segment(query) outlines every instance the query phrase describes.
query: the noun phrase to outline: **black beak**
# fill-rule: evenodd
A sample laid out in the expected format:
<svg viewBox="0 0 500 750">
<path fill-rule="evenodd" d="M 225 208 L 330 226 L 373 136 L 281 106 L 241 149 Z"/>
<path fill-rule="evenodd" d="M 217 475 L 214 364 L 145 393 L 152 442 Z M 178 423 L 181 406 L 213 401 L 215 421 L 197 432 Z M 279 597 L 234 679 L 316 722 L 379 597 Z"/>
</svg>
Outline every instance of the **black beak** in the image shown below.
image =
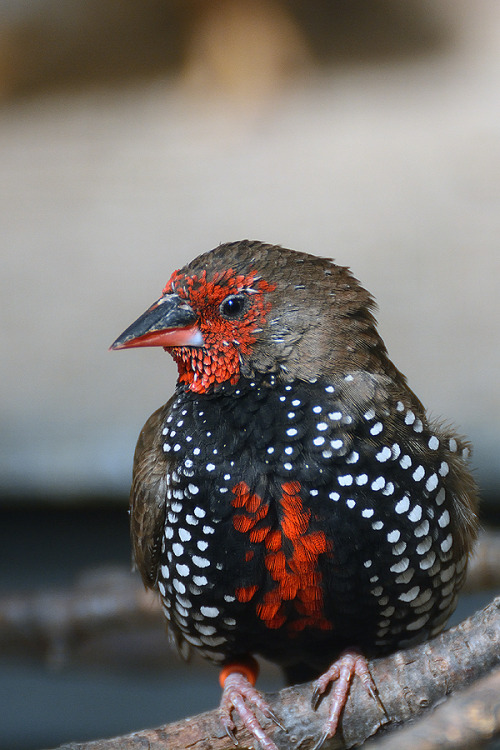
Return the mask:
<svg viewBox="0 0 500 750">
<path fill-rule="evenodd" d="M 180 346 L 191 346 L 200 347 L 204 345 L 203 337 L 198 325 L 198 317 L 190 306 L 176 294 L 167 294 L 158 300 L 120 335 L 111 346 L 110 350 L 149 346 L 161 346 L 165 348 Z"/>
</svg>

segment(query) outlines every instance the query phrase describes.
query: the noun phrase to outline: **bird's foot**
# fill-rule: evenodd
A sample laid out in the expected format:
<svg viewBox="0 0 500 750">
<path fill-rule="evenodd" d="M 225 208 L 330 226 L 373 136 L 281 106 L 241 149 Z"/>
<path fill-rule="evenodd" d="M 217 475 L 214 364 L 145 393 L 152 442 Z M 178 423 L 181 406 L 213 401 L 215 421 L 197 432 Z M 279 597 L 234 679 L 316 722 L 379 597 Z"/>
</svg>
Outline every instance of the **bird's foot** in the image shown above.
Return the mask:
<svg viewBox="0 0 500 750">
<path fill-rule="evenodd" d="M 366 690 L 385 714 L 385 709 L 379 697 L 376 685 L 372 677 L 365 657 L 355 650 L 350 649 L 343 652 L 337 660 L 330 666 L 328 670 L 317 679 L 314 684 L 311 702 L 314 711 L 317 707 L 320 700 L 330 684 L 335 681 L 335 685 L 331 696 L 327 721 L 324 726 L 324 731 L 312 750 L 319 750 L 327 739 L 333 737 L 336 732 L 341 713 L 346 703 L 351 683 L 354 676 L 358 676 Z"/>
<path fill-rule="evenodd" d="M 238 742 L 234 732 L 236 726 L 232 718 L 233 710 L 237 711 L 243 725 L 264 750 L 279 750 L 273 741 L 268 737 L 255 713 L 255 709 L 259 710 L 263 716 L 272 720 L 279 728 L 284 729 L 278 719 L 260 693 L 253 687 L 258 671 L 257 664 L 254 659 L 246 659 L 241 663 L 233 663 L 227 666 L 221 671 L 220 680 L 223 691 L 219 709 L 222 723 L 227 734 L 236 746 Z"/>
</svg>

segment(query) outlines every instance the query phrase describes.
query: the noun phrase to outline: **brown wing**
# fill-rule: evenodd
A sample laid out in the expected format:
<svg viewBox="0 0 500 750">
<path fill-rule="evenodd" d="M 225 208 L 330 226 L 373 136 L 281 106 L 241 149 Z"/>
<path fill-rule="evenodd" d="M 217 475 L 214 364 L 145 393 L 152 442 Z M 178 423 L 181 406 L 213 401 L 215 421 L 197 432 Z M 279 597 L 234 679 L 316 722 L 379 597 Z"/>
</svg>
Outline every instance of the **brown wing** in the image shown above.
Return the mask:
<svg viewBox="0 0 500 750">
<path fill-rule="evenodd" d="M 130 524 L 134 558 L 145 585 L 151 588 L 156 588 L 157 574 L 166 509 L 166 488 L 167 458 L 162 448 L 162 428 L 172 400 L 153 413 L 144 426 L 138 440 L 134 456 L 133 477 L 130 498 Z"/>
</svg>

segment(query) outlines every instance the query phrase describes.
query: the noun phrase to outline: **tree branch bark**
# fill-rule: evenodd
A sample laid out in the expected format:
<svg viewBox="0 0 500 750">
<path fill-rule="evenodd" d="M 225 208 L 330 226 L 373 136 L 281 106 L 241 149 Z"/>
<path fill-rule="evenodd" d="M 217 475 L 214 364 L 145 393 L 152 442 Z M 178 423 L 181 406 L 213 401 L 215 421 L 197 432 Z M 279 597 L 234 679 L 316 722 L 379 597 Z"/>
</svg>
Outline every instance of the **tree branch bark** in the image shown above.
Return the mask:
<svg viewBox="0 0 500 750">
<path fill-rule="evenodd" d="M 337 735 L 325 746 L 325 750 L 340 750 L 361 744 L 382 728 L 388 742 L 393 741 L 389 733 L 406 723 L 427 714 L 449 696 L 479 680 L 478 687 L 458 695 L 455 702 L 445 703 L 432 717 L 433 721 L 442 720 L 442 731 L 450 733 L 457 725 L 453 723 L 457 711 L 463 718 L 461 736 L 494 733 L 498 717 L 498 705 L 493 696 L 497 683 L 500 660 L 500 596 L 489 605 L 462 623 L 427 643 L 371 662 L 370 667 L 388 716 L 382 714 L 356 678 L 353 683 Z M 111 739 L 85 743 L 72 743 L 61 746 L 59 750 L 173 750 L 189 749 L 204 750 L 234 750 L 233 744 L 225 734 L 216 710 L 174 723 Z M 316 712 L 311 711 L 311 683 L 286 689 L 267 696 L 271 706 L 287 730 L 286 734 L 266 720 L 264 727 L 281 750 L 308 750 L 318 738 L 326 717 L 327 701 L 323 700 Z M 434 748 L 438 745 L 401 745 L 398 734 L 393 737 L 397 745 L 387 745 L 390 750 L 405 748 Z M 253 747 L 253 743 L 244 731 L 237 733 L 240 750 Z M 489 697 L 484 705 L 477 700 L 480 694 Z M 405 731 L 416 731 L 417 724 Z M 386 749 L 386 744 L 376 746 Z"/>
</svg>

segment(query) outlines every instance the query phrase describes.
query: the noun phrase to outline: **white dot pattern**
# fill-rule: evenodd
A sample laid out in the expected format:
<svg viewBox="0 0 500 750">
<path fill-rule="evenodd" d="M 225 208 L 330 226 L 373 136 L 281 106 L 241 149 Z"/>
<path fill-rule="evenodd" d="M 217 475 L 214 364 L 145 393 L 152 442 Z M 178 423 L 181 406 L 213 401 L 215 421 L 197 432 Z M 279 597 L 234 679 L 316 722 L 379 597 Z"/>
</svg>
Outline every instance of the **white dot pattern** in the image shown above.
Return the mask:
<svg viewBox="0 0 500 750">
<path fill-rule="evenodd" d="M 466 449 L 454 438 L 443 438 L 437 429 L 433 431 L 417 408 L 401 400 L 391 406 L 398 432 L 389 429 L 387 408 L 368 396 L 374 389 L 369 375 L 354 373 L 330 383 L 280 385 L 276 378 L 263 388 L 258 380 L 227 387 L 233 405 L 228 411 L 212 412 L 200 398 L 181 390 L 162 426 L 163 450 L 170 462 L 165 491 L 167 506 L 158 583 L 163 605 L 176 640 L 188 643 L 216 662 L 239 650 L 250 612 L 254 614 L 258 593 L 248 605 L 237 600 L 234 582 L 246 571 L 242 586 L 252 586 L 252 570 L 260 568 L 264 544 L 253 544 L 251 562 L 244 563 L 244 547 L 234 547 L 234 568 L 227 568 L 226 546 L 242 544 L 245 538 L 232 526 L 234 486 L 247 479 L 257 455 L 252 491 L 293 480 L 304 486 L 303 502 L 310 507 L 312 532 L 324 528 L 313 520 L 329 513 L 328 521 L 335 530 L 332 560 L 343 566 L 356 565 L 363 574 L 369 603 L 358 614 L 350 597 L 343 602 L 345 579 L 326 574 L 331 590 L 328 596 L 354 630 L 360 622 L 373 621 L 375 645 L 390 648 L 440 631 L 453 607 L 456 591 L 464 575 L 465 559 L 460 570 L 452 556 L 454 526 L 453 522 L 452 453 L 462 456 Z M 261 402 L 261 407 L 246 408 L 245 403 Z M 231 461 L 226 452 L 231 435 Z M 351 390 L 364 395 L 350 396 Z"/>
</svg>

